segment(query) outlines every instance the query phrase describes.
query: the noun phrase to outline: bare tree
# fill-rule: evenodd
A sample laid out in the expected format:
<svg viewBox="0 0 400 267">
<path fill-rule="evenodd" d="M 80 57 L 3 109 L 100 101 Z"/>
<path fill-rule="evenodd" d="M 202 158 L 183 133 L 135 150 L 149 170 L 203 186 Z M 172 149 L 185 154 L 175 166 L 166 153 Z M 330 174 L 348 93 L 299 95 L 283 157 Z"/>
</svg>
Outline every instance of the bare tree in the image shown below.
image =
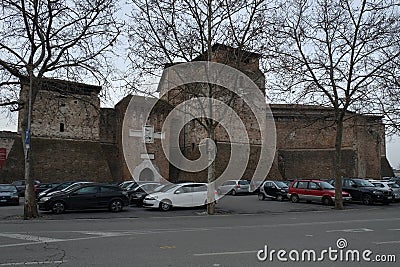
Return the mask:
<svg viewBox="0 0 400 267">
<path fill-rule="evenodd" d="M 21 132 L 25 155 L 25 176 L 26 184 L 24 214 L 24 219 L 37 217 L 38 215 L 33 188 L 33 180 L 30 176 L 30 129 L 32 108 L 41 85 L 41 78 L 45 77 L 66 78 L 77 81 L 88 80 L 101 84 L 107 76 L 109 67 L 108 57 L 113 50 L 122 25 L 116 19 L 115 13 L 117 8 L 112 0 L 103 0 L 94 1 L 86 0 L 47 0 L 43 1 L 33 0 L 23 0 L 19 1 L 3 0 L 0 12 L 0 87 L 3 103 L 0 105 L 11 105 L 22 113 Z M 29 84 L 29 99 L 24 104 L 18 99 L 12 99 L 4 96 L 4 92 L 16 92 L 20 87 L 21 83 Z"/>
<path fill-rule="evenodd" d="M 213 50 L 213 45 L 219 43 L 237 48 L 238 54 L 234 60 L 230 59 L 229 65 L 239 69 L 244 55 L 240 52 L 246 50 L 258 50 L 268 44 L 264 41 L 268 39 L 267 15 L 276 9 L 263 0 L 244 1 L 240 0 L 233 1 L 229 0 L 218 1 L 208 0 L 181 0 L 175 1 L 159 0 L 155 1 L 145 0 L 132 0 L 133 10 L 131 15 L 130 34 L 130 45 L 132 68 L 139 76 L 160 75 L 165 65 L 180 62 L 189 62 L 195 60 L 211 61 Z M 187 94 L 189 98 L 198 97 L 216 98 L 221 95 L 221 90 L 210 84 L 199 86 L 196 91 L 191 87 L 180 88 L 183 94 Z M 212 119 L 213 109 L 209 104 L 209 118 L 196 118 L 197 123 L 206 131 L 208 139 L 215 140 L 215 130 L 218 125 L 217 121 Z M 215 180 L 215 161 L 208 166 L 207 179 L 210 183 Z M 207 210 L 209 214 L 214 213 L 214 201 L 208 201 Z M 233 95 L 225 95 L 223 99 L 229 103 L 235 99 Z M 208 158 L 212 158 L 211 151 Z M 209 192 L 209 196 L 215 193 Z"/>
<path fill-rule="evenodd" d="M 382 111 L 378 104 L 370 105 L 376 91 L 380 89 L 382 93 L 378 98 L 383 101 L 382 96 L 386 94 L 396 81 L 395 77 L 388 75 L 399 71 L 398 65 L 394 64 L 399 58 L 400 23 L 399 2 L 392 0 L 373 1 L 365 0 L 355 1 L 345 0 L 341 1 L 337 0 L 293 0 L 285 2 L 277 31 L 275 44 L 270 52 L 275 55 L 269 62 L 270 69 L 274 71 L 269 81 L 273 81 L 272 87 L 281 99 L 290 100 L 294 102 L 310 103 L 333 108 L 336 129 L 335 152 L 335 209 L 343 209 L 341 173 L 341 157 L 343 122 L 348 111 L 360 111 L 365 112 Z"/>
</svg>

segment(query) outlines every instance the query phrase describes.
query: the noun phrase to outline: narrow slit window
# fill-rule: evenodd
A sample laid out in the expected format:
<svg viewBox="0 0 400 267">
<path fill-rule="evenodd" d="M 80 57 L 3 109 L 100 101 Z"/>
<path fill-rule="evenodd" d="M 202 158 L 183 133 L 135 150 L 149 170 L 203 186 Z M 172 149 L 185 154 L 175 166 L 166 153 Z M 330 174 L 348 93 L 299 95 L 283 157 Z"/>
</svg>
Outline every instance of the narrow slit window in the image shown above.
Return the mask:
<svg viewBox="0 0 400 267">
<path fill-rule="evenodd" d="M 65 127 L 64 123 L 60 123 L 60 132 L 64 132 L 65 128 Z"/>
</svg>

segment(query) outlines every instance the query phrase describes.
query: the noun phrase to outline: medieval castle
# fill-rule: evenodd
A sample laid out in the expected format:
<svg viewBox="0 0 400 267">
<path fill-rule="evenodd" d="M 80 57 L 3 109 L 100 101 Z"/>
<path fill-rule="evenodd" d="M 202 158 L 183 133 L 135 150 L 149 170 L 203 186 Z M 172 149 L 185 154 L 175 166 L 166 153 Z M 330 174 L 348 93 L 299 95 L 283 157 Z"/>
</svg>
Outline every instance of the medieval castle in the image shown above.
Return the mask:
<svg viewBox="0 0 400 267">
<path fill-rule="evenodd" d="M 161 147 L 161 137 L 146 145 L 147 152 L 133 151 L 130 159 L 135 168 L 128 167 L 122 146 L 122 129 L 124 118 L 131 100 L 136 100 L 133 109 L 129 111 L 129 115 L 140 117 L 144 111 L 140 103 L 155 102 L 148 124 L 152 126 L 155 133 L 161 133 L 164 120 L 172 108 L 186 99 L 184 94 L 177 89 L 159 99 L 128 95 L 116 104 L 114 108 L 100 108 L 99 93 L 102 87 L 54 79 L 44 79 L 33 107 L 32 121 L 31 158 L 31 176 L 43 182 L 78 180 L 113 181 L 129 180 L 132 176 L 140 180 L 158 180 L 162 177 L 174 182 L 183 181 L 205 181 L 207 176 L 203 172 L 191 173 L 182 171 L 169 163 Z M 275 179 L 312 178 L 331 178 L 334 173 L 333 167 L 335 132 L 332 109 L 316 106 L 277 104 L 270 105 L 276 128 L 276 151 L 271 170 L 264 176 Z M 342 172 L 344 176 L 376 178 L 390 175 L 391 169 L 385 155 L 385 129 L 380 116 L 361 115 L 349 112 L 345 121 L 342 146 L 343 156 Z M 21 128 L 19 124 L 18 132 L 0 132 L 0 183 L 23 179 L 24 175 L 24 156 L 21 137 Z M 212 61 L 227 64 L 238 69 L 250 77 L 265 96 L 265 78 L 259 67 L 260 55 L 221 45 L 214 45 L 212 53 Z M 198 157 L 199 145 L 202 133 L 194 123 L 184 128 L 179 140 L 179 147 L 169 150 L 178 149 L 189 159 Z M 216 136 L 218 151 L 216 158 L 216 174 L 223 172 L 230 152 L 229 139 L 220 129 Z M 231 177 L 237 179 L 251 179 L 259 153 L 257 138 L 250 143 L 250 160 L 243 177 Z M 237 108 L 238 112 L 247 129 L 252 129 L 252 116 L 243 108 Z M 28 85 L 22 85 L 20 95 L 21 100 L 27 99 Z M 195 60 L 205 60 L 200 56 Z M 138 125 L 137 131 L 142 131 Z M 138 142 L 144 141 L 139 138 Z"/>
</svg>

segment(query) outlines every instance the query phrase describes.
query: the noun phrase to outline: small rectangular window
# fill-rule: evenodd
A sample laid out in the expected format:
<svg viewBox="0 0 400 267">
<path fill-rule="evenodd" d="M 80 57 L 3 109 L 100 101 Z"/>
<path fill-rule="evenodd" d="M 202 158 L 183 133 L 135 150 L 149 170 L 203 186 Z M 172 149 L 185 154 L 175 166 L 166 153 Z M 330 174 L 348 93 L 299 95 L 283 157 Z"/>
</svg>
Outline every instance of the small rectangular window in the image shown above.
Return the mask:
<svg viewBox="0 0 400 267">
<path fill-rule="evenodd" d="M 60 132 L 64 132 L 65 128 L 64 123 L 60 123 Z"/>
</svg>

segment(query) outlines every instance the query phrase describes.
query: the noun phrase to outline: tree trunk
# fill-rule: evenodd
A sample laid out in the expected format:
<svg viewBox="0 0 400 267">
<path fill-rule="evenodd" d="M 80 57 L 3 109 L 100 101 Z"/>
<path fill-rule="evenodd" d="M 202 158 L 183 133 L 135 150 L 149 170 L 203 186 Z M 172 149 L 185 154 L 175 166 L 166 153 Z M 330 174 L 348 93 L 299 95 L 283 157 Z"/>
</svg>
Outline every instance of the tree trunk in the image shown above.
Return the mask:
<svg viewBox="0 0 400 267">
<path fill-rule="evenodd" d="M 207 169 L 207 176 L 208 186 L 209 184 L 207 191 L 207 212 L 210 216 L 211 215 L 215 214 L 215 184 L 213 183 L 215 179 L 215 158 L 216 152 L 214 147 L 211 147 L 209 143 L 210 142 L 208 139 L 207 144 L 207 149 L 208 159 L 210 163 L 210 164 Z M 213 122 L 211 122 L 210 127 L 208 133 L 208 138 L 211 140 L 215 142 L 215 130 L 213 124 L 212 126 Z M 211 111 L 212 110 L 212 106 L 210 106 Z"/>
<path fill-rule="evenodd" d="M 34 191 L 34 180 L 32 176 L 31 178 L 30 171 L 31 139 L 31 124 L 32 114 L 33 96 L 36 96 L 38 89 L 35 87 L 39 84 L 34 83 L 33 69 L 30 66 L 29 71 L 29 90 L 28 97 L 27 101 L 28 103 L 22 111 L 23 111 L 22 121 L 21 126 L 23 141 L 22 139 L 23 144 L 25 160 L 25 182 L 26 186 L 25 191 L 24 214 L 24 219 L 36 218 L 38 215 L 35 192 Z M 34 87 L 36 89 L 33 95 Z M 23 90 L 23 88 L 20 89 Z"/>
<path fill-rule="evenodd" d="M 344 117 L 344 113 L 340 111 L 339 112 L 336 116 L 336 124 L 337 128 L 336 128 L 335 151 L 334 163 L 335 185 L 335 209 L 339 210 L 343 210 L 344 208 L 342 194 L 342 150 L 343 124 Z"/>
</svg>

